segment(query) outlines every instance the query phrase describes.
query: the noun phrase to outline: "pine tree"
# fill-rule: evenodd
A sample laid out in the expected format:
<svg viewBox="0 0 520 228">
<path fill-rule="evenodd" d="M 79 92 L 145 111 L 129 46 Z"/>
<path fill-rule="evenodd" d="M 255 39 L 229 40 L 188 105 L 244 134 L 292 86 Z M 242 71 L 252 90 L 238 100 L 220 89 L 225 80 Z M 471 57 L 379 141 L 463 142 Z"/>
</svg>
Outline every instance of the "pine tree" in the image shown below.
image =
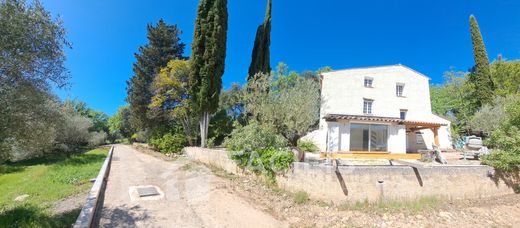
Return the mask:
<svg viewBox="0 0 520 228">
<path fill-rule="evenodd" d="M 252 54 L 252 58 L 248 73 L 248 81 L 254 77 L 256 73 L 263 73 L 267 74 L 271 72 L 270 61 L 270 42 L 271 24 L 272 4 L 271 0 L 268 1 L 265 18 L 263 24 L 259 25 L 257 29 L 253 50 Z"/>
<path fill-rule="evenodd" d="M 227 0 L 201 0 L 198 7 L 195 25 L 194 38 L 192 42 L 192 51 L 189 82 L 191 87 L 190 92 L 193 99 L 195 108 L 199 114 L 200 120 L 201 146 L 204 147 L 206 143 L 210 114 L 214 113 L 218 107 L 219 100 L 219 96 L 222 86 L 222 76 L 224 71 L 226 52 L 227 26 L 228 17 L 227 8 Z"/>
<path fill-rule="evenodd" d="M 153 127 L 162 121 L 161 115 L 151 116 L 148 107 L 151 101 L 153 95 L 151 85 L 154 79 L 155 75 L 159 72 L 161 68 L 166 67 L 168 62 L 173 59 L 181 59 L 184 52 L 185 44 L 180 41 L 181 30 L 175 25 L 167 25 L 161 18 L 156 26 L 151 25 L 147 25 L 147 32 L 148 44 L 139 48 L 139 53 L 134 54 L 137 61 L 133 65 L 134 74 L 127 82 L 127 100 L 130 105 L 131 121 L 134 127 L 141 130 Z"/>
<path fill-rule="evenodd" d="M 474 69 L 469 78 L 470 82 L 473 83 L 476 88 L 475 92 L 475 96 L 478 100 L 479 106 L 486 103 L 492 101 L 494 86 L 491 76 L 489 61 L 485 47 L 479 27 L 475 18 L 472 14 L 470 17 L 470 28 L 473 48 L 475 65 Z"/>
</svg>

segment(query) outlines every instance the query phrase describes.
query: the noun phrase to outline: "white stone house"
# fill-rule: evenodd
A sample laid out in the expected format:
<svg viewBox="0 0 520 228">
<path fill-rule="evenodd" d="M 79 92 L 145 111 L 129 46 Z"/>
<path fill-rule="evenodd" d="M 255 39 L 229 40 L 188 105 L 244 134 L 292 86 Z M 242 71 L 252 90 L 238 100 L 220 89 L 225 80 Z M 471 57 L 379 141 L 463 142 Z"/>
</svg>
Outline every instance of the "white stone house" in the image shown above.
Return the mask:
<svg viewBox="0 0 520 228">
<path fill-rule="evenodd" d="M 358 68 L 321 73 L 321 101 L 319 129 L 304 138 L 312 140 L 318 145 L 322 152 L 384 152 L 400 154 L 414 153 L 422 149 L 431 149 L 434 143 L 442 149 L 452 148 L 449 121 L 432 113 L 429 88 L 429 82 L 430 78 L 408 67 L 399 65 Z"/>
</svg>

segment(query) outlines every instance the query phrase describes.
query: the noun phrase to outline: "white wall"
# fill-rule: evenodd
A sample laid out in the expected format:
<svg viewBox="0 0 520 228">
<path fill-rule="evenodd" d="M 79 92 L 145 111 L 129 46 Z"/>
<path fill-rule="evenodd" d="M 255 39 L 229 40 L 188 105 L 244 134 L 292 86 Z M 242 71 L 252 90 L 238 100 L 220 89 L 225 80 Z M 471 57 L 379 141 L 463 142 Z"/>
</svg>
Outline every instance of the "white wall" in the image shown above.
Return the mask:
<svg viewBox="0 0 520 228">
<path fill-rule="evenodd" d="M 321 117 L 327 114 L 338 114 L 363 115 L 363 98 L 373 99 L 372 113 L 374 116 L 395 117 L 399 118 L 400 109 L 407 109 L 407 120 L 428 120 L 431 116 L 431 109 L 429 87 L 429 78 L 425 77 L 410 69 L 399 65 L 394 66 L 354 69 L 324 73 L 323 72 L 322 89 Z M 397 83 L 404 83 L 404 97 L 397 97 L 395 92 Z M 364 81 L 365 77 L 373 78 L 373 88 L 368 88 L 364 87 Z"/>
<path fill-rule="evenodd" d="M 327 149 L 326 144 L 327 131 L 329 124 L 322 118 L 328 114 L 363 115 L 363 102 L 365 98 L 374 100 L 372 110 L 372 116 L 393 117 L 400 118 L 400 109 L 407 109 L 406 119 L 420 121 L 450 124 L 451 122 L 432 114 L 429 87 L 429 78 L 407 67 L 400 65 L 365 68 L 351 69 L 322 73 L 322 84 L 320 118 L 319 130 L 314 135 L 313 140 L 323 152 Z M 389 129 L 389 133 L 396 133 L 395 135 L 389 134 L 389 151 L 395 153 L 406 153 L 406 131 L 404 126 L 397 129 Z M 338 133 L 338 141 L 342 141 L 337 150 L 348 151 L 350 137 L 348 123 L 343 123 Z M 439 128 L 439 136 L 441 148 L 451 148 L 451 137 L 449 127 Z M 422 130 L 426 146 L 430 149 L 433 142 L 433 134 L 430 129 Z M 396 97 L 396 83 L 404 83 L 403 97 Z M 373 88 L 364 87 L 365 76 L 373 79 Z"/>
</svg>

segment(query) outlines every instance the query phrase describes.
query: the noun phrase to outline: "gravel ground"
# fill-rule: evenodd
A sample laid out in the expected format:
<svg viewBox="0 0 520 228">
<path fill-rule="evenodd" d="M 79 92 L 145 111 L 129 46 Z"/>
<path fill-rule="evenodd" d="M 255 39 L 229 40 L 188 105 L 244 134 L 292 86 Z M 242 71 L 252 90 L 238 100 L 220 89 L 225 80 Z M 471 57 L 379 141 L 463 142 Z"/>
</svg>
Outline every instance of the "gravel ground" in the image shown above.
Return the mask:
<svg viewBox="0 0 520 228">
<path fill-rule="evenodd" d="M 139 152 L 129 146 L 119 145 L 115 147 L 112 164 L 99 224 L 102 227 L 286 227 L 287 223 L 277 219 L 270 214 L 251 204 L 246 200 L 233 194 L 227 186 L 227 180 L 216 176 L 208 169 L 204 167 L 192 167 L 186 158 L 179 158 L 172 161 L 166 161 L 155 156 Z M 129 187 L 140 185 L 153 185 L 159 187 L 164 193 L 164 198 L 157 200 L 138 200 L 132 201 L 129 195 Z"/>
<path fill-rule="evenodd" d="M 385 205 L 372 205 L 366 204 L 350 205 L 339 202 L 323 202 L 311 200 L 302 204 L 295 203 L 293 194 L 267 185 L 249 175 L 228 176 L 228 187 L 238 195 L 249 200 L 250 203 L 264 207 L 274 216 L 281 220 L 286 220 L 293 227 L 519 227 L 520 221 L 520 195 L 514 194 L 498 198 L 486 198 L 470 200 L 453 200 L 453 201 L 433 199 L 418 203 L 392 203 Z M 217 174 L 223 171 L 215 170 Z"/>
<path fill-rule="evenodd" d="M 487 198 L 471 200 L 456 200 L 450 201 L 433 199 L 419 203 L 392 203 L 385 205 L 376 205 L 364 204 L 350 205 L 340 202 L 322 202 L 312 200 L 299 204 L 294 201 L 294 193 L 287 192 L 268 185 L 260 179 L 249 175 L 232 175 L 218 169 L 191 162 L 184 157 L 180 157 L 172 161 L 166 161 L 158 156 L 151 156 L 149 150 L 145 155 L 128 146 L 117 146 L 115 152 L 100 225 L 104 227 L 289 227 L 457 227 L 516 227 L 520 222 L 520 195 L 511 195 L 498 198 Z M 164 199 L 156 201 L 131 201 L 127 188 L 138 185 L 156 185 L 165 193 Z"/>
</svg>

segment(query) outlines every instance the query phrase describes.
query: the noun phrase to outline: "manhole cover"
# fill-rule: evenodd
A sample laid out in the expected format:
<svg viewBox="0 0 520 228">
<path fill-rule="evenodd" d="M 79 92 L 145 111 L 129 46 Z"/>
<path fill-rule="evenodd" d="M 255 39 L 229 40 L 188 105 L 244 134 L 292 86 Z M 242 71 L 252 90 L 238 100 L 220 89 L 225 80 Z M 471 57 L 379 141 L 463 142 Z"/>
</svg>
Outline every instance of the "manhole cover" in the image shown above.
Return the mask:
<svg viewBox="0 0 520 228">
<path fill-rule="evenodd" d="M 150 185 L 141 185 L 139 186 L 130 186 L 129 189 L 129 194 L 131 201 L 135 201 L 146 200 L 144 201 L 153 200 L 158 200 L 163 199 L 165 194 L 164 193 L 158 186 Z"/>
<path fill-rule="evenodd" d="M 139 195 L 139 197 L 146 197 L 151 196 L 160 195 L 160 194 L 155 187 L 140 187 L 136 189 Z"/>
</svg>

